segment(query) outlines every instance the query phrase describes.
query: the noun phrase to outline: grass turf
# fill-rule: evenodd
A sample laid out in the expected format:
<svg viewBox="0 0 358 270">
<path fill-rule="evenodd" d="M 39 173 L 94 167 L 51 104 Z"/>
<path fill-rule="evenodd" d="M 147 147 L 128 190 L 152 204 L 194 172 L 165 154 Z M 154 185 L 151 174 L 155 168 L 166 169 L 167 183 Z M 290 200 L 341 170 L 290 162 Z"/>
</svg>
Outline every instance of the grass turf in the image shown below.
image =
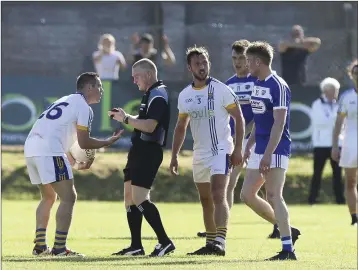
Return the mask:
<svg viewBox="0 0 358 270">
<path fill-rule="evenodd" d="M 165 258 L 129 257 L 114 257 L 109 254 L 128 246 L 130 241 L 125 212 L 122 202 L 111 202 L 77 201 L 72 227 L 69 235 L 68 246 L 76 251 L 83 253 L 87 255 L 85 259 L 63 258 L 37 258 L 31 255 L 33 246 L 32 241 L 34 237 L 36 201 L 14 201 L 2 200 L 2 269 L 104 269 L 143 269 L 357 269 L 357 228 L 350 226 L 350 217 L 346 206 L 327 205 L 307 206 L 289 206 L 292 224 L 300 228 L 303 234 L 296 244 L 297 262 L 264 262 L 263 259 L 271 256 L 281 249 L 280 239 L 272 240 L 265 239 L 273 227 L 257 216 L 248 208 L 240 203 L 233 206 L 228 232 L 227 249 L 227 257 L 186 257 L 186 253 L 195 250 L 204 244 L 204 239 L 195 237 L 197 232 L 203 229 L 201 206 L 197 203 L 183 203 L 179 204 L 167 203 L 158 204 L 164 224 L 168 233 L 172 238 L 177 248 L 174 253 Z M 144 219 L 143 226 L 143 243 L 146 253 L 150 254 L 157 242 L 154 234 Z M 55 219 L 55 211 L 53 211 L 48 230 L 48 245 L 53 245 Z M 57 202 L 53 210 L 57 208 Z"/>
</svg>

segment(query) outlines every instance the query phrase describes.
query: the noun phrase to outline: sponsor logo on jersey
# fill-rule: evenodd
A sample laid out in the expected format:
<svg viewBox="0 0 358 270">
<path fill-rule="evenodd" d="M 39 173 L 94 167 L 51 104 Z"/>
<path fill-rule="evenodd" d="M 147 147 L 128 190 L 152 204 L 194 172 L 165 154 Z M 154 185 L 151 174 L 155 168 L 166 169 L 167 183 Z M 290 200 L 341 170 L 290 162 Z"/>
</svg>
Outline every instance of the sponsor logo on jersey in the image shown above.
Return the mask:
<svg viewBox="0 0 358 270">
<path fill-rule="evenodd" d="M 266 112 L 266 106 L 264 102 L 265 101 L 259 100 L 257 100 L 251 99 L 251 105 L 253 113 L 258 114 L 262 114 Z"/>
<path fill-rule="evenodd" d="M 240 105 L 241 104 L 248 104 L 250 102 L 251 96 L 250 94 L 241 94 L 237 95 Z"/>
<path fill-rule="evenodd" d="M 214 116 L 215 114 L 213 110 L 208 110 L 206 106 L 204 108 L 196 110 L 191 110 L 188 112 L 190 116 L 190 119 L 193 120 L 207 119 Z"/>
<path fill-rule="evenodd" d="M 253 86 L 254 88 L 254 84 L 253 82 L 249 82 L 247 83 L 236 83 L 228 85 L 236 94 L 239 94 L 241 92 L 252 92 Z"/>
<path fill-rule="evenodd" d="M 252 95 L 253 96 L 257 97 L 271 100 L 272 98 L 272 97 L 269 90 L 271 89 L 265 87 L 255 86 L 253 90 Z"/>
</svg>

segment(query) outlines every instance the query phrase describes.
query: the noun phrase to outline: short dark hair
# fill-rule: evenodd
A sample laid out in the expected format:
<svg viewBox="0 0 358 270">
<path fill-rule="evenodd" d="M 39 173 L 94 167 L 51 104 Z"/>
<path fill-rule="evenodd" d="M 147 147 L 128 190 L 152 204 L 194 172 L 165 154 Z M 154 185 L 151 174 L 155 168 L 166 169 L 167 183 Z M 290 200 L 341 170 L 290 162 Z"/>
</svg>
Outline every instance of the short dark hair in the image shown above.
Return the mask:
<svg viewBox="0 0 358 270">
<path fill-rule="evenodd" d="M 352 79 L 352 74 L 354 69 L 357 68 L 358 68 L 358 59 L 356 59 L 352 61 L 347 68 L 347 72 L 349 77 Z"/>
<path fill-rule="evenodd" d="M 186 52 L 187 65 L 188 64 L 189 66 L 191 62 L 191 58 L 195 55 L 202 55 L 206 56 L 209 61 L 209 55 L 208 51 L 205 47 L 201 46 L 202 47 L 197 47 L 195 44 L 194 47 L 189 47 Z"/>
<path fill-rule="evenodd" d="M 88 84 L 95 85 L 96 83 L 96 79 L 100 77 L 99 76 L 97 73 L 93 72 L 87 72 L 80 74 L 77 78 L 76 86 L 77 90 L 83 90 L 83 89 L 87 83 Z"/>
<path fill-rule="evenodd" d="M 256 41 L 252 43 L 251 43 L 248 48 L 247 47 L 246 54 L 248 54 L 253 55 L 257 57 L 266 65 L 270 66 L 272 62 L 274 51 L 273 47 L 267 42 L 263 41 Z"/>
<path fill-rule="evenodd" d="M 238 54 L 244 54 L 247 48 L 249 47 L 250 43 L 248 40 L 244 39 L 240 40 L 238 40 L 233 43 L 231 48 Z"/>
</svg>

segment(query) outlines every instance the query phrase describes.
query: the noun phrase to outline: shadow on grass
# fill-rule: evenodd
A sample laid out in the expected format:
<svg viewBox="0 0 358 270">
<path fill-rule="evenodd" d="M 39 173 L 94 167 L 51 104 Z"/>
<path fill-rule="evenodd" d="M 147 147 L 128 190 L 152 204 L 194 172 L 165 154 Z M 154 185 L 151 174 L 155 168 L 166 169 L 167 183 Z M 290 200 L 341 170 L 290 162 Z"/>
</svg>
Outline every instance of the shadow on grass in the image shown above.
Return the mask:
<svg viewBox="0 0 358 270">
<path fill-rule="evenodd" d="M 217 257 L 217 259 L 212 259 L 209 257 L 195 256 L 197 257 L 190 256 L 168 257 L 163 257 L 151 258 L 147 256 L 139 256 L 133 257 L 127 256 L 123 256 L 117 257 L 114 256 L 110 257 L 86 257 L 82 258 L 76 257 L 56 258 L 52 257 L 30 258 L 23 258 L 3 257 L 2 260 L 4 262 L 10 262 L 14 263 L 19 262 L 60 262 L 58 261 L 65 262 L 111 262 L 115 263 L 116 261 L 121 263 L 120 266 L 137 266 L 150 265 L 154 266 L 169 265 L 205 265 L 213 263 L 227 264 L 240 263 L 253 263 L 264 262 L 264 260 L 253 260 L 225 259 L 221 257 Z"/>
<path fill-rule="evenodd" d="M 267 222 L 263 221 L 241 221 L 243 220 L 236 222 L 230 222 L 231 225 L 259 225 L 268 224 Z"/>
<path fill-rule="evenodd" d="M 93 238 L 90 239 L 92 239 L 99 240 L 97 239 L 106 240 L 131 240 L 131 237 L 97 237 Z M 170 237 L 171 240 L 191 240 L 198 239 L 198 237 Z M 143 237 L 140 239 L 145 240 L 157 240 L 157 237 L 153 237 L 155 236 L 151 237 Z"/>
<path fill-rule="evenodd" d="M 89 239 L 96 240 L 131 240 L 131 237 L 94 237 Z M 193 240 L 204 239 L 206 238 L 196 236 L 190 237 L 186 237 L 182 236 L 184 237 L 170 237 L 171 240 Z M 227 237 L 227 239 L 234 239 L 239 240 L 248 239 L 252 239 L 248 237 Z M 145 240 L 157 240 L 157 237 L 143 237 L 140 239 Z"/>
</svg>

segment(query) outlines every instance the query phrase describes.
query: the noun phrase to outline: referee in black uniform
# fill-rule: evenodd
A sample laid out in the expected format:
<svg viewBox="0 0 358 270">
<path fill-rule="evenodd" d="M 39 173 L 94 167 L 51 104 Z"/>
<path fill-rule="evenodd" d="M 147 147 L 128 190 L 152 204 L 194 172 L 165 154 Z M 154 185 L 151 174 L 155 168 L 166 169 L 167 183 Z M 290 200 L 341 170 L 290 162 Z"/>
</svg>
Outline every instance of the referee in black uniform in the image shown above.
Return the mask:
<svg viewBox="0 0 358 270">
<path fill-rule="evenodd" d="M 149 196 L 151 187 L 163 159 L 163 152 L 162 147 L 165 146 L 170 117 L 169 100 L 166 88 L 162 81 L 158 81 L 157 76 L 157 69 L 155 64 L 150 60 L 145 58 L 138 61 L 132 66 L 132 74 L 134 83 L 138 85 L 139 90 L 145 92 L 142 99 L 138 115 L 134 116 L 127 114 L 123 109 L 117 108 L 118 112 L 111 111 L 107 113 L 116 120 L 132 126 L 134 129 L 132 137 L 132 146 L 129 151 L 127 164 L 124 170 L 124 175 L 125 205 L 127 212 L 128 223 L 131 233 L 131 246 L 112 255 L 145 255 L 141 240 L 141 231 L 142 217 L 144 216 L 147 221 L 156 233 L 159 242 L 150 256 L 163 256 L 174 251 L 176 248 L 165 232 L 158 209 L 150 200 Z"/>
</svg>

